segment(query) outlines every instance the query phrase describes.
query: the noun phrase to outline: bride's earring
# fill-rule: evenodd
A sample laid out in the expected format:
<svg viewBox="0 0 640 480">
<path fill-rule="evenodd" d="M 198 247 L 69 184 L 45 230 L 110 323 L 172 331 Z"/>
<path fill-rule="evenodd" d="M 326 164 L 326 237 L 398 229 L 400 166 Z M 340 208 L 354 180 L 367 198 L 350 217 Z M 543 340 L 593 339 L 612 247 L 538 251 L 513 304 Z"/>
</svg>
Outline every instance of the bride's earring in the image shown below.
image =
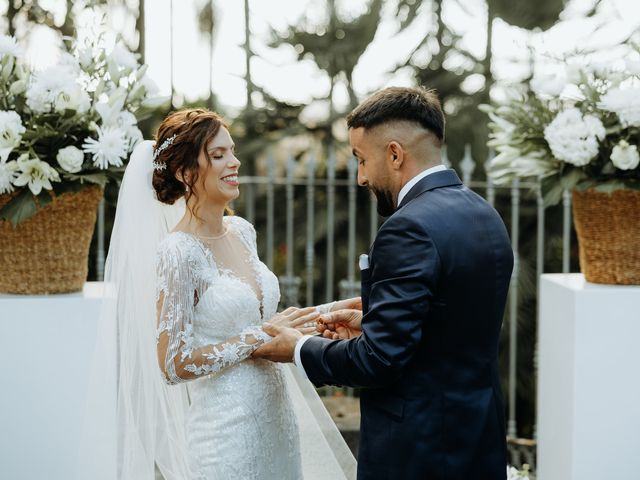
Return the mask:
<svg viewBox="0 0 640 480">
<path fill-rule="evenodd" d="M 189 192 L 189 187 L 187 184 L 185 187 L 185 192 L 189 193 L 187 192 Z"/>
</svg>

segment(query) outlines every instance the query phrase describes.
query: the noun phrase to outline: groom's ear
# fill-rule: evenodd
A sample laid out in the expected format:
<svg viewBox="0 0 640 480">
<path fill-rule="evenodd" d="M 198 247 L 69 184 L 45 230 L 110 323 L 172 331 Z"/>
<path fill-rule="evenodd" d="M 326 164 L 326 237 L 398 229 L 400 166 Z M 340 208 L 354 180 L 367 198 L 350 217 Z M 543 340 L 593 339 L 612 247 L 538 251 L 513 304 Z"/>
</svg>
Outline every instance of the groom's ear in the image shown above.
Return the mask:
<svg viewBox="0 0 640 480">
<path fill-rule="evenodd" d="M 387 158 L 390 160 L 392 168 L 395 170 L 399 170 L 402 165 L 404 161 L 404 151 L 400 143 L 394 140 L 388 143 L 387 148 Z"/>
</svg>

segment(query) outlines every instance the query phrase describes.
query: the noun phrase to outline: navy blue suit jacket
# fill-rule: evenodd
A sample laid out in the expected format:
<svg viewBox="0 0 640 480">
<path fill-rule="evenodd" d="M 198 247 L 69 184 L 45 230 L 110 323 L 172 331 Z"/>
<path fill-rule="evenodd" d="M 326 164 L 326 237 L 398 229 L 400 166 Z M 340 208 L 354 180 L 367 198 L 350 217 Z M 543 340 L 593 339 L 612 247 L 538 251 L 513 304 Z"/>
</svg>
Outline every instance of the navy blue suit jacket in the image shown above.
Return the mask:
<svg viewBox="0 0 640 480">
<path fill-rule="evenodd" d="M 501 480 L 506 478 L 506 441 L 503 404 L 498 371 L 498 342 L 513 264 L 513 254 L 505 226 L 499 215 L 486 201 L 463 185 L 452 169 L 431 174 L 419 181 L 408 193 L 397 210 L 380 228 L 370 253 L 370 268 L 362 272 L 362 295 L 363 305 L 362 334 L 354 339 L 333 341 L 319 337 L 311 337 L 301 348 L 301 361 L 310 380 L 317 386 L 328 384 L 361 387 L 361 429 L 358 468 L 358 479 Z"/>
</svg>

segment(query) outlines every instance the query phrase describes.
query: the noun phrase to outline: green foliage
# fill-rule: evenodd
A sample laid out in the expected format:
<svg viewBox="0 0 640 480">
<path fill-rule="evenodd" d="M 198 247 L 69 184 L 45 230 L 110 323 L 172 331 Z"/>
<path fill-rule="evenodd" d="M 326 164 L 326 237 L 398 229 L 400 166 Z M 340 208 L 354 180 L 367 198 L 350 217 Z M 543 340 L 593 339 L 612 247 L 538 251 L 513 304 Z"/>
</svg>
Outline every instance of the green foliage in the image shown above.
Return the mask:
<svg viewBox="0 0 640 480">
<path fill-rule="evenodd" d="M 556 23 L 566 4 L 566 0 L 538 0 L 534 2 L 528 1 L 498 0 L 488 0 L 492 9 L 497 17 L 501 18 L 506 22 L 512 25 L 529 30 L 537 29 L 546 30 Z"/>
<path fill-rule="evenodd" d="M 37 213 L 38 205 L 35 198 L 28 189 L 23 189 L 14 197 L 0 209 L 0 219 L 10 221 L 15 226 L 25 220 Z"/>
<path fill-rule="evenodd" d="M 284 44 L 293 45 L 298 53 L 298 59 L 309 58 L 315 61 L 319 68 L 325 71 L 331 79 L 335 79 L 341 73 L 345 75 L 347 88 L 349 93 L 351 106 L 355 107 L 357 101 L 351 85 L 353 71 L 363 53 L 373 40 L 377 31 L 383 4 L 382 0 L 370 0 L 366 13 L 352 19 L 347 20 L 340 18 L 336 11 L 333 0 L 329 2 L 328 17 L 321 23 L 312 23 L 308 21 L 301 21 L 300 25 L 292 26 L 284 33 L 272 32 L 272 40 L 269 45 L 274 48 Z"/>
</svg>

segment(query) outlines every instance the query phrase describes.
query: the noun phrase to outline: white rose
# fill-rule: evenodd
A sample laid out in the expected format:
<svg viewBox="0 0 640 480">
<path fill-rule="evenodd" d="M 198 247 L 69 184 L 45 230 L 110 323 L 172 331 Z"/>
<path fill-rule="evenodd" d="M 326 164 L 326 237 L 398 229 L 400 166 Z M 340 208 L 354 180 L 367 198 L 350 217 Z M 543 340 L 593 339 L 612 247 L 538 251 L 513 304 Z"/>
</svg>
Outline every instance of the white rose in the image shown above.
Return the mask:
<svg viewBox="0 0 640 480">
<path fill-rule="evenodd" d="M 20 117 L 16 111 L 0 111 L 0 161 L 6 161 L 9 155 L 20 143 L 22 135 L 27 130 L 23 125 Z"/>
<path fill-rule="evenodd" d="M 84 154 L 81 150 L 74 146 L 67 146 L 67 147 L 60 149 L 57 154 L 56 158 L 60 166 L 66 171 L 72 173 L 76 173 L 81 170 L 84 159 Z"/>
<path fill-rule="evenodd" d="M 558 113 L 554 120 L 544 129 L 544 136 L 555 158 L 579 167 L 587 165 L 599 154 L 599 140 L 603 140 L 606 134 L 604 126 L 598 118 L 592 115 L 584 115 L 577 109 L 572 107 Z"/>
<path fill-rule="evenodd" d="M 622 140 L 613 148 L 610 158 L 615 167 L 622 170 L 631 170 L 636 168 L 640 163 L 640 155 L 636 146 L 634 145 L 629 145 L 626 141 Z"/>
</svg>

